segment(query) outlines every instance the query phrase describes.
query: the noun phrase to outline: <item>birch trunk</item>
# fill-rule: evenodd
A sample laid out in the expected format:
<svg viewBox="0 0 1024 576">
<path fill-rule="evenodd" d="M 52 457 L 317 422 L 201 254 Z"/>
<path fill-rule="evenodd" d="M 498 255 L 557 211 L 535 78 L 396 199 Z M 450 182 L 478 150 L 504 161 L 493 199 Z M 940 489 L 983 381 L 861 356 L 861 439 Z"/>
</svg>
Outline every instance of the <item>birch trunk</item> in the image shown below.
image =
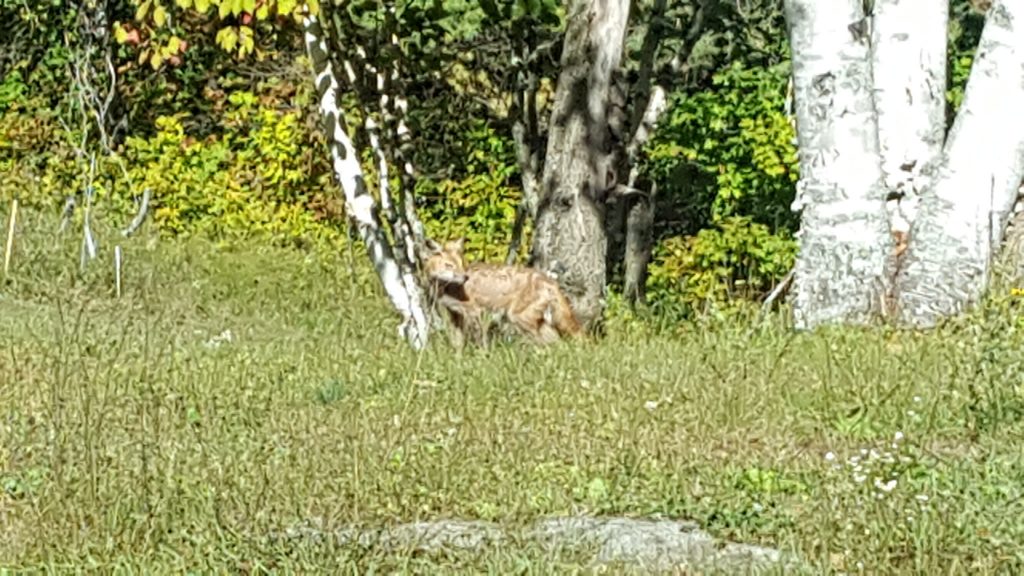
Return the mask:
<svg viewBox="0 0 1024 576">
<path fill-rule="evenodd" d="M 343 118 L 337 100 L 339 83 L 331 64 L 325 34 L 316 16 L 307 13 L 303 21 L 305 45 L 313 66 L 321 116 L 328 139 L 333 168 L 345 196 L 347 214 L 356 226 L 389 299 L 403 318 L 398 331 L 417 351 L 425 346 L 428 338 L 429 324 L 422 303 L 421 291 L 410 268 L 400 266 L 382 229 L 377 204 L 366 188 L 363 174 L 354 145 L 344 129 Z"/>
<path fill-rule="evenodd" d="M 802 212 L 799 247 L 794 280 L 794 321 L 797 329 L 809 329 L 829 323 L 865 323 L 880 312 L 891 281 L 889 252 L 893 249 L 885 209 L 885 191 L 879 157 L 877 127 L 872 97 L 872 75 L 865 17 L 861 0 L 838 0 L 825 4 L 812 0 L 785 0 L 785 11 L 791 47 L 798 137 L 800 178 L 793 209 Z"/>
<path fill-rule="evenodd" d="M 561 60 L 562 66 L 552 112 L 530 265 L 546 270 L 563 269 L 558 278 L 566 292 L 581 323 L 588 326 L 599 317 L 603 308 L 606 273 L 604 211 L 607 172 L 607 115 L 609 92 L 613 73 L 621 60 L 629 11 L 629 0 L 572 0 Z"/>
<path fill-rule="evenodd" d="M 924 196 L 919 214 L 912 228 L 909 248 L 897 279 L 899 316 L 902 322 L 919 327 L 933 327 L 941 318 L 965 311 L 982 297 L 988 285 L 992 258 L 999 246 L 1024 172 L 1024 114 L 1021 107 L 1024 102 L 1024 2 L 996 0 L 988 11 L 985 25 L 968 80 L 964 99 L 951 130 L 931 191 Z"/>
<path fill-rule="evenodd" d="M 872 22 L 872 69 L 881 163 L 890 200 L 889 206 L 892 231 L 906 233 L 915 216 L 921 191 L 928 186 L 924 176 L 933 172 L 931 166 L 941 155 L 946 129 L 945 101 L 948 24 L 948 0 L 875 0 Z"/>
</svg>

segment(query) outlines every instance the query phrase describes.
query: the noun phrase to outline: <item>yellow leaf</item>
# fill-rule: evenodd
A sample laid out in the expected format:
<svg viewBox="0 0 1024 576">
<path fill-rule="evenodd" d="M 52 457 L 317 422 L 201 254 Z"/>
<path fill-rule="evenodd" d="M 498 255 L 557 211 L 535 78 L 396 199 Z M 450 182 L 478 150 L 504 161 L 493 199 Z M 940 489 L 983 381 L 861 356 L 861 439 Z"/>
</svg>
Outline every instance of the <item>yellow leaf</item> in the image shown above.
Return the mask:
<svg viewBox="0 0 1024 576">
<path fill-rule="evenodd" d="M 208 10 L 210 6 L 210 0 L 195 0 L 195 9 L 201 14 L 205 14 Z"/>
<path fill-rule="evenodd" d="M 224 19 L 230 14 L 232 6 L 232 0 L 219 0 L 218 9 L 218 14 L 219 18 Z"/>
<path fill-rule="evenodd" d="M 241 0 L 242 11 L 246 12 L 251 13 L 255 11 L 255 0 Z"/>
<path fill-rule="evenodd" d="M 158 69 L 163 62 L 163 56 L 158 53 L 154 53 L 152 57 L 149 62 L 151 66 L 154 70 Z"/>
<path fill-rule="evenodd" d="M 260 7 L 256 8 L 255 12 L 255 16 L 257 20 L 266 20 L 269 14 L 269 9 L 268 4 L 264 3 Z"/>
<path fill-rule="evenodd" d="M 127 33 L 124 28 L 119 22 L 115 22 L 114 27 L 114 32 L 115 40 L 119 43 L 123 43 L 127 37 Z"/>
<path fill-rule="evenodd" d="M 145 0 L 140 3 L 136 11 L 135 18 L 136 21 L 141 21 L 145 20 L 150 8 L 151 3 L 150 0 Z"/>
<path fill-rule="evenodd" d="M 227 51 L 233 51 L 238 41 L 238 36 L 235 30 L 230 27 L 219 30 L 215 39 L 218 45 Z"/>
<path fill-rule="evenodd" d="M 153 16 L 154 22 L 158 27 L 163 27 L 166 22 L 167 14 L 165 9 L 161 6 L 157 5 L 154 10 Z"/>
<path fill-rule="evenodd" d="M 247 26 L 241 26 L 239 30 L 240 44 L 239 55 L 244 56 L 252 51 L 254 45 L 253 32 L 251 28 Z"/>
<path fill-rule="evenodd" d="M 177 36 L 172 36 L 167 45 L 167 54 L 172 55 L 178 53 L 180 50 L 180 40 Z"/>
<path fill-rule="evenodd" d="M 175 0 L 175 2 L 178 7 L 182 9 L 186 9 L 190 8 L 192 4 L 192 0 Z"/>
<path fill-rule="evenodd" d="M 278 14 L 285 15 L 290 14 L 295 8 L 296 4 L 296 0 L 278 0 L 277 5 L 277 10 Z"/>
</svg>

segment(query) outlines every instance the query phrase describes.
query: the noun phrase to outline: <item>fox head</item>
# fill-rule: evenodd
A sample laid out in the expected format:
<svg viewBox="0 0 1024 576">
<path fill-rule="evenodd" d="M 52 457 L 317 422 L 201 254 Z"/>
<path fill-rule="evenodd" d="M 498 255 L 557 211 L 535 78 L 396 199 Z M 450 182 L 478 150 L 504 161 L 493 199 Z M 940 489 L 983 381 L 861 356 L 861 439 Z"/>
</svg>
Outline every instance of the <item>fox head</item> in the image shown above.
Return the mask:
<svg viewBox="0 0 1024 576">
<path fill-rule="evenodd" d="M 447 241 L 443 246 L 431 239 L 427 239 L 425 244 L 426 250 L 426 257 L 423 267 L 426 277 L 431 281 L 447 284 L 462 284 L 466 282 L 467 278 L 465 271 L 466 267 L 463 255 L 465 238 Z"/>
</svg>

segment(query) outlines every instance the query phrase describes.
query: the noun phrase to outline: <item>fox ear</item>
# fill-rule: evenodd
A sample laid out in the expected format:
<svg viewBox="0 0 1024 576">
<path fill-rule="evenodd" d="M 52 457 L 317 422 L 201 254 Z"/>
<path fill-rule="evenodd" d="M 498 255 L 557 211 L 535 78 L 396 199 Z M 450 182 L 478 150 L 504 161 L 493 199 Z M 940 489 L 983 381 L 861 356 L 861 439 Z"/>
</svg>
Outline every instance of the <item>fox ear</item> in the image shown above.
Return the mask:
<svg viewBox="0 0 1024 576">
<path fill-rule="evenodd" d="M 461 254 L 464 250 L 464 246 L 466 239 L 465 237 L 459 237 L 461 238 L 447 242 L 444 248 Z"/>
<path fill-rule="evenodd" d="M 430 238 L 426 238 L 424 244 L 426 249 L 429 254 L 433 254 L 438 253 L 442 251 L 442 247 L 434 240 Z"/>
</svg>

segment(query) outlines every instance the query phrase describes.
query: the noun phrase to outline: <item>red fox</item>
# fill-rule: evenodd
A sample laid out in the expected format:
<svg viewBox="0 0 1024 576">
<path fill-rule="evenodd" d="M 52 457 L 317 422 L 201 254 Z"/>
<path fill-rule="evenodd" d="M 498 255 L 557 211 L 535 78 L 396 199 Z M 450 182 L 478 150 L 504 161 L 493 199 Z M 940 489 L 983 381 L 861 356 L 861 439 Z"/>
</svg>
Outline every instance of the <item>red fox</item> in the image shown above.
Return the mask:
<svg viewBox="0 0 1024 576">
<path fill-rule="evenodd" d="M 478 339 L 482 339 L 481 316 L 483 312 L 497 313 L 511 321 L 514 326 L 531 337 L 538 344 L 551 344 L 561 337 L 580 335 L 582 331 L 568 300 L 554 279 L 538 270 L 526 267 L 476 263 L 467 266 L 464 257 L 464 237 L 446 242 L 443 246 L 430 239 L 426 241 L 427 257 L 423 265 L 425 275 L 434 293 L 435 301 L 448 311 L 461 344 L 467 330 L 472 330 Z"/>
</svg>

